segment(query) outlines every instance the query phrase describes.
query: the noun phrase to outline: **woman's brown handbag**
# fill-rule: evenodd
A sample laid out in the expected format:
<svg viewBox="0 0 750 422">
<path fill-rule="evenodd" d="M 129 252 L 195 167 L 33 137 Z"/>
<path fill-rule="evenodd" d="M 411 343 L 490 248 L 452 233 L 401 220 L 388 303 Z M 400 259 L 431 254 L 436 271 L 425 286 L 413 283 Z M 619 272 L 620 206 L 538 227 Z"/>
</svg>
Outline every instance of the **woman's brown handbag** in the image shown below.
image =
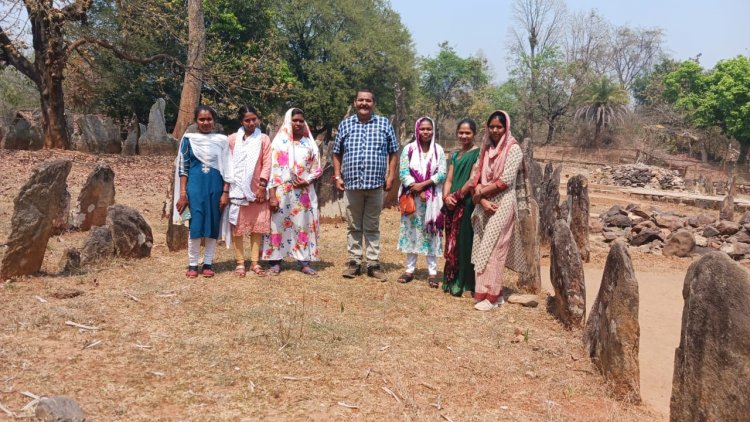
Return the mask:
<svg viewBox="0 0 750 422">
<path fill-rule="evenodd" d="M 409 193 L 405 193 L 399 196 L 399 208 L 403 216 L 408 216 L 416 212 L 416 205 L 413 196 Z"/>
</svg>

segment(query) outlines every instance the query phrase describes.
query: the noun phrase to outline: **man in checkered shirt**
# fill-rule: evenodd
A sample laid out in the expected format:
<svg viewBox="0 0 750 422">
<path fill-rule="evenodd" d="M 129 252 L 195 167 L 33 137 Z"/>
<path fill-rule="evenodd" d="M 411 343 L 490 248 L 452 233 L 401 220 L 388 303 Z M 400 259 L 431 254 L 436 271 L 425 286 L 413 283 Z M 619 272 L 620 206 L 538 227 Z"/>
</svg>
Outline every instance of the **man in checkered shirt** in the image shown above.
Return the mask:
<svg viewBox="0 0 750 422">
<path fill-rule="evenodd" d="M 363 89 L 358 91 L 354 103 L 356 114 L 345 119 L 339 125 L 333 148 L 334 177 L 337 190 L 344 192 L 347 202 L 348 236 L 348 250 L 349 262 L 342 275 L 347 278 L 353 278 L 361 274 L 361 265 L 363 249 L 363 236 L 366 243 L 367 274 L 380 281 L 386 281 L 386 276 L 379 263 L 380 241 L 379 221 L 383 203 L 384 191 L 389 191 L 396 182 L 399 144 L 392 126 L 387 118 L 374 114 L 375 100 L 374 94 L 369 90 Z"/>
</svg>

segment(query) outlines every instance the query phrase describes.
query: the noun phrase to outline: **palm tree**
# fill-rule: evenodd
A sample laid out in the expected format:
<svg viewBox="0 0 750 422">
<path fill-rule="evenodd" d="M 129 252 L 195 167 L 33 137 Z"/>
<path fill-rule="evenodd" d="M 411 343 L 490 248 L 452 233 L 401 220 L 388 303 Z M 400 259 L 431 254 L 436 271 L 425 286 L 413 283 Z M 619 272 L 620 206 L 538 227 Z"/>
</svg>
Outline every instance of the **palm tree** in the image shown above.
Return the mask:
<svg viewBox="0 0 750 422">
<path fill-rule="evenodd" d="M 593 142 L 589 145 L 594 146 L 598 146 L 602 128 L 606 126 L 612 126 L 622 122 L 627 110 L 626 106 L 629 100 L 627 92 L 619 85 L 612 82 L 606 75 L 596 79 L 586 90 L 584 94 L 585 99 L 582 106 L 575 112 L 575 118 L 583 120 L 589 123 L 595 123 L 595 132 Z"/>
</svg>

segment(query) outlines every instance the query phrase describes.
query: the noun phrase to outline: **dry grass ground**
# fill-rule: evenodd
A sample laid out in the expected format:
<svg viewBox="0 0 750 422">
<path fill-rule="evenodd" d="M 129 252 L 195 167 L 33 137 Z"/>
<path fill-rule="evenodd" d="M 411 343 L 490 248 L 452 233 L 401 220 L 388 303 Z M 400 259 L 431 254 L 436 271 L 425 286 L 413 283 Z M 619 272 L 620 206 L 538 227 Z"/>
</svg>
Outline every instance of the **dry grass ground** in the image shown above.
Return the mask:
<svg viewBox="0 0 750 422">
<path fill-rule="evenodd" d="M 579 420 L 644 421 L 658 418 L 649 408 L 618 403 L 607 396 L 605 383 L 584 355 L 579 332 L 567 332 L 540 307 L 532 309 L 511 305 L 489 313 L 474 312 L 469 298 L 455 298 L 428 287 L 419 271 L 420 280 L 407 285 L 395 284 L 404 257 L 395 250 L 398 222 L 397 212 L 383 212 L 382 259 L 391 279 L 383 284 L 364 277 L 348 281 L 339 276 L 346 258 L 345 227 L 325 224 L 322 228 L 320 278 L 308 278 L 287 264 L 278 278 L 232 277 L 232 253 L 221 247 L 217 258 L 218 275 L 212 279 L 185 280 L 186 252 L 168 253 L 165 243 L 166 222 L 161 219 L 161 205 L 172 159 L 96 157 L 76 153 L 0 151 L 0 238 L 8 235 L 13 199 L 34 165 L 53 155 L 75 160 L 69 183 L 74 201 L 86 177 L 99 158 L 113 166 L 117 183 L 116 201 L 139 209 L 152 227 L 156 239 L 151 258 L 138 261 L 115 260 L 80 276 L 56 276 L 64 247 L 80 246 L 86 234 L 74 233 L 51 239 L 42 275 L 0 285 L 0 403 L 17 413 L 30 399 L 20 393 L 26 391 L 41 395 L 69 395 L 79 402 L 91 420 L 343 420 Z M 98 330 L 81 330 L 64 324 L 68 321 L 93 326 Z M 517 328 L 526 333 L 524 341 L 511 343 Z M 83 294 L 62 299 L 71 288 Z M 602 262 L 603 250 L 594 258 Z"/>
</svg>

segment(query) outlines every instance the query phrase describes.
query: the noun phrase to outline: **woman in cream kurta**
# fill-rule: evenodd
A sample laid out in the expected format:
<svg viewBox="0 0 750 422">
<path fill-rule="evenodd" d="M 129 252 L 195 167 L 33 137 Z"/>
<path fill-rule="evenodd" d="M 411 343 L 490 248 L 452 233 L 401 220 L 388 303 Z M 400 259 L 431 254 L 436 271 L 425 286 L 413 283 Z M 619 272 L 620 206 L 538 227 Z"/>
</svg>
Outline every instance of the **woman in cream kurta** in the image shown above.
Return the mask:
<svg viewBox="0 0 750 422">
<path fill-rule="evenodd" d="M 505 111 L 495 111 L 487 121 L 487 130 L 482 145 L 479 159 L 472 176 L 474 181 L 474 191 L 472 199 L 476 206 L 472 215 L 472 226 L 475 232 L 472 251 L 472 260 L 476 273 L 476 283 L 474 296 L 476 309 L 484 311 L 492 309 L 503 302 L 503 271 L 506 266 L 516 270 L 523 268 L 523 258 L 517 224 L 518 208 L 518 199 L 516 190 L 519 173 L 522 169 L 523 155 L 520 147 L 510 131 L 510 118 Z"/>
</svg>

